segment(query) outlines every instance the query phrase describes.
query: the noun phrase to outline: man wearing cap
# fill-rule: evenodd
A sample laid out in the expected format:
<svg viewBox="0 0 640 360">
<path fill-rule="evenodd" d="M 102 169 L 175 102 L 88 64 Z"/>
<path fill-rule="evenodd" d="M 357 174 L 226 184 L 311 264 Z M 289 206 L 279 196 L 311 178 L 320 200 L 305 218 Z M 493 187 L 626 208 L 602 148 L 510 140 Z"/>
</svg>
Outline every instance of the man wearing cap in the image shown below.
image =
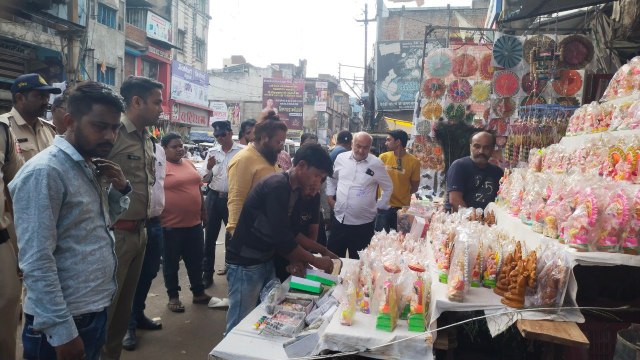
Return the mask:
<svg viewBox="0 0 640 360">
<path fill-rule="evenodd" d="M 0 329 L 0 359 L 15 359 L 16 339 L 16 330 L 18 323 L 18 312 L 21 287 L 17 272 L 18 267 L 17 260 L 17 246 L 15 236 L 10 236 L 11 231 L 13 215 L 10 207 L 11 201 L 7 196 L 6 186 L 14 177 L 19 169 L 23 164 L 23 160 L 16 151 L 14 134 L 9 130 L 9 122 L 7 118 L 0 116 L 0 246 L 0 318 L 2 322 Z"/>
<path fill-rule="evenodd" d="M 0 118 L 8 120 L 16 141 L 16 150 L 21 154 L 25 161 L 29 160 L 38 153 L 51 145 L 56 134 L 55 127 L 41 118 L 45 113 L 48 107 L 49 94 L 61 94 L 61 89 L 50 86 L 39 74 L 32 73 L 19 76 L 14 82 L 11 87 L 12 99 L 13 107 L 9 113 L 0 116 Z"/>
<path fill-rule="evenodd" d="M 209 190 L 205 200 L 205 204 L 208 218 L 205 233 L 205 238 L 203 264 L 203 282 L 206 289 L 213 285 L 213 276 L 215 261 L 215 249 L 216 243 L 220 230 L 222 220 L 227 225 L 229 216 L 227 204 L 228 200 L 229 185 L 227 173 L 227 168 L 230 161 L 244 146 L 234 142 L 230 121 L 217 121 L 212 124 L 217 144 L 208 152 L 206 160 L 207 166 L 207 173 L 203 180 L 208 183 Z"/>
<path fill-rule="evenodd" d="M 351 133 L 347 130 L 343 130 L 338 133 L 337 138 L 337 144 L 330 153 L 331 161 L 335 162 L 336 157 L 343 152 L 350 151 L 352 147 L 352 142 L 353 138 Z"/>
<path fill-rule="evenodd" d="M 414 156 L 406 152 L 406 148 L 409 138 L 408 134 L 402 130 L 393 130 L 388 133 L 385 144 L 388 151 L 380 155 L 379 158 L 384 164 L 393 184 L 393 190 L 390 200 L 390 208 L 385 210 L 379 210 L 376 219 L 375 230 L 378 231 L 384 230 L 388 232 L 392 229 L 397 230 L 397 212 L 404 206 L 409 206 L 411 201 L 411 194 L 415 193 L 418 189 L 420 181 L 420 161 Z"/>
</svg>

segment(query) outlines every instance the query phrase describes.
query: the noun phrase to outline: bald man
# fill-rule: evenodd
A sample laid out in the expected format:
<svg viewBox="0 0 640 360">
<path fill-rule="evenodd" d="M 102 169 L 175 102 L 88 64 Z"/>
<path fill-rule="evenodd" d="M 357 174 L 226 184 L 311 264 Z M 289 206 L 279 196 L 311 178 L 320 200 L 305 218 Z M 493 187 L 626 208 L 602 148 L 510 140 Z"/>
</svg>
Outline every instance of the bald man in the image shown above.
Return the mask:
<svg viewBox="0 0 640 360">
<path fill-rule="evenodd" d="M 384 164 L 381 160 L 369 153 L 372 142 L 372 136 L 365 132 L 360 132 L 353 136 L 352 150 L 339 154 L 335 160 L 333 177 L 327 179 L 327 200 L 334 213 L 332 220 L 331 231 L 327 246 L 329 250 L 341 257 L 345 257 L 348 249 L 350 258 L 359 259 L 357 252 L 367 247 L 374 233 L 374 221 L 378 210 L 388 210 L 390 197 L 393 191 L 392 181 L 387 172 Z M 378 186 L 383 190 L 380 199 L 376 201 Z"/>
<path fill-rule="evenodd" d="M 485 131 L 481 131 L 472 135 L 470 141 L 470 156 L 459 159 L 452 163 L 447 173 L 447 196 L 445 204 L 445 208 L 453 212 L 457 212 L 460 207 L 471 207 L 484 209 L 487 204 L 495 200 L 499 187 L 499 182 L 503 175 L 503 170 L 488 162 L 493 153 L 496 143 L 494 135 Z"/>
</svg>

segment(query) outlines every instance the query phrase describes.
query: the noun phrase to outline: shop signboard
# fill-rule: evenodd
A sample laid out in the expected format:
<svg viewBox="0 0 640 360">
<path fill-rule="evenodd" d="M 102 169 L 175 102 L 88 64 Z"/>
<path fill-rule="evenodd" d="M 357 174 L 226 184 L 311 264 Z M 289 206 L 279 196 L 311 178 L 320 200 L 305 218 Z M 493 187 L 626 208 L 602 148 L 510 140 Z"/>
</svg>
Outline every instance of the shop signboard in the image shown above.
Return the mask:
<svg viewBox="0 0 640 360">
<path fill-rule="evenodd" d="M 228 111 L 227 104 L 224 102 L 211 102 L 209 106 L 209 107 L 212 111 L 212 113 L 209 119 L 209 125 L 212 125 L 214 122 L 219 121 L 223 121 L 227 120 L 228 116 Z"/>
<path fill-rule="evenodd" d="M 375 88 L 377 107 L 380 110 L 394 111 L 405 110 L 413 110 L 415 95 L 419 90 L 420 84 L 421 62 L 423 51 L 423 41 L 383 41 L 379 43 L 377 47 L 376 60 L 377 65 L 376 72 L 377 74 Z"/>
<path fill-rule="evenodd" d="M 148 44 L 147 53 L 149 55 L 152 57 L 167 63 L 170 63 L 172 59 L 172 55 L 171 50 L 164 49 Z"/>
<path fill-rule="evenodd" d="M 316 82 L 315 86 L 316 90 L 316 94 L 314 106 L 314 110 L 322 112 L 327 111 L 328 88 L 328 82 Z"/>
<path fill-rule="evenodd" d="M 190 106 L 178 103 L 174 103 L 173 106 L 172 122 L 174 122 L 190 126 L 194 126 L 207 127 L 209 122 L 208 121 L 208 111 L 204 109 L 197 108 Z"/>
<path fill-rule="evenodd" d="M 194 104 L 200 106 L 208 107 L 207 92 L 209 82 L 207 73 L 203 71 L 194 68 L 190 66 L 174 60 L 172 61 L 171 74 L 171 99 L 190 104 Z"/>
<path fill-rule="evenodd" d="M 285 122 L 289 130 L 297 130 L 302 131 L 303 127 L 304 82 L 304 79 L 263 78 L 263 94 L 262 99 L 263 107 L 263 111 L 271 110 L 275 111 L 280 118 Z"/>
<path fill-rule="evenodd" d="M 171 22 L 150 11 L 147 11 L 147 16 L 146 35 L 150 38 L 159 40 L 163 41 L 167 43 L 172 43 L 172 26 Z"/>
</svg>

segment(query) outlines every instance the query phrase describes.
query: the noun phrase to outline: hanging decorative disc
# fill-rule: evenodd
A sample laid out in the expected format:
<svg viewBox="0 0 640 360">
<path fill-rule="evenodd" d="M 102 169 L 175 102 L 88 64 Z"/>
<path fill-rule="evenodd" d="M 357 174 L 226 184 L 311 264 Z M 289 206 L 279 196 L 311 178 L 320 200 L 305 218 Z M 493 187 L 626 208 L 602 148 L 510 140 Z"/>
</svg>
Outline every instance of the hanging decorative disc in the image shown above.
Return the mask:
<svg viewBox="0 0 640 360">
<path fill-rule="evenodd" d="M 466 112 L 465 109 L 464 105 L 460 104 L 454 104 L 452 103 L 447 106 L 444 111 L 446 118 L 450 121 L 461 121 L 464 117 Z"/>
<path fill-rule="evenodd" d="M 472 92 L 471 97 L 474 102 L 480 103 L 484 102 L 488 100 L 490 95 L 491 89 L 490 83 L 484 82 L 476 82 L 472 87 Z"/>
<path fill-rule="evenodd" d="M 541 53 L 550 53 L 556 48 L 556 43 L 553 39 L 548 36 L 544 35 L 535 35 L 525 40 L 523 47 L 523 57 L 526 62 L 530 64 L 530 57 L 531 51 L 535 48 L 540 49 Z"/>
<path fill-rule="evenodd" d="M 492 58 L 492 54 L 491 53 L 487 53 L 482 56 L 482 57 L 480 61 L 480 68 L 479 70 L 481 79 L 484 80 L 492 80 L 495 69 L 491 63 Z"/>
<path fill-rule="evenodd" d="M 579 72 L 575 70 L 560 70 L 558 73 L 559 79 L 554 80 L 552 83 L 554 89 L 557 94 L 563 96 L 572 96 L 578 93 L 582 88 L 583 83 L 582 78 Z"/>
<path fill-rule="evenodd" d="M 572 69 L 582 69 L 593 60 L 594 54 L 594 47 L 591 41 L 587 37 L 580 35 L 572 35 L 563 39 L 560 43 L 561 54 L 562 54 L 560 66 L 561 68 Z"/>
<path fill-rule="evenodd" d="M 516 105 L 515 101 L 511 98 L 499 98 L 492 100 L 491 108 L 492 108 L 494 114 L 498 117 L 504 118 L 509 117 L 513 115 L 516 109 Z"/>
<path fill-rule="evenodd" d="M 557 104 L 563 106 L 580 106 L 580 102 L 577 98 L 573 97 L 558 97 L 555 102 Z"/>
<path fill-rule="evenodd" d="M 545 88 L 547 84 L 547 80 L 537 80 L 537 86 L 534 86 L 534 82 L 532 76 L 531 78 L 531 73 L 527 73 L 522 77 L 521 82 L 522 88 L 524 92 L 528 95 L 532 94 L 537 87 L 537 89 L 536 93 L 538 93 L 542 92 Z"/>
<path fill-rule="evenodd" d="M 438 99 L 442 97 L 446 90 L 446 86 L 443 80 L 439 78 L 429 78 L 423 83 L 423 87 L 422 89 L 425 97 L 430 98 Z"/>
<path fill-rule="evenodd" d="M 452 63 L 450 52 L 444 49 L 434 50 L 427 58 L 426 61 L 426 69 L 429 74 L 433 77 L 445 77 L 451 73 Z"/>
<path fill-rule="evenodd" d="M 473 55 L 467 54 L 462 54 L 457 56 L 453 60 L 453 64 L 452 71 L 454 76 L 459 77 L 468 77 L 473 76 L 477 73 L 478 67 L 477 61 Z"/>
<path fill-rule="evenodd" d="M 430 120 L 434 120 L 439 119 L 442 115 L 443 110 L 441 105 L 437 103 L 433 102 L 429 102 L 423 106 L 421 110 L 421 113 L 424 119 Z"/>
<path fill-rule="evenodd" d="M 503 70 L 497 71 L 494 75 L 494 93 L 501 97 L 509 97 L 513 96 L 518 93 L 519 89 L 519 79 L 517 75 L 513 71 L 509 70 Z"/>
<path fill-rule="evenodd" d="M 523 54 L 523 47 L 521 41 L 516 37 L 508 35 L 503 35 L 495 41 L 493 48 L 493 57 L 498 65 L 505 68 L 513 68 L 521 62 Z"/>
<path fill-rule="evenodd" d="M 488 130 L 494 131 L 497 136 L 504 136 L 507 134 L 508 128 L 508 119 L 500 118 L 492 118 L 489 122 L 487 127 L 487 131 Z"/>
<path fill-rule="evenodd" d="M 541 104 L 545 104 L 547 103 L 546 99 L 542 96 L 536 95 L 530 95 L 523 98 L 520 104 L 522 106 L 528 106 Z"/>
<path fill-rule="evenodd" d="M 453 102 L 459 103 L 466 101 L 470 97 L 471 93 L 471 85 L 467 80 L 463 79 L 459 79 L 452 81 L 449 85 L 447 93 L 448 98 Z"/>
</svg>

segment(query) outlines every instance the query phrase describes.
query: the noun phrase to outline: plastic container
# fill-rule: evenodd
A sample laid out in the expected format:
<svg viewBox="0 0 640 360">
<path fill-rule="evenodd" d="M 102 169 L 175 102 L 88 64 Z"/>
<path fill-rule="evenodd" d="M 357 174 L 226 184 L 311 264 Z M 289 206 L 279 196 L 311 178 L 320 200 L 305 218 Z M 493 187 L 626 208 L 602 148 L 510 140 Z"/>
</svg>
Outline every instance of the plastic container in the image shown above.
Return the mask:
<svg viewBox="0 0 640 360">
<path fill-rule="evenodd" d="M 613 360 L 640 360 L 640 330 L 632 329 L 625 329 L 617 332 L 617 340 Z"/>
</svg>

